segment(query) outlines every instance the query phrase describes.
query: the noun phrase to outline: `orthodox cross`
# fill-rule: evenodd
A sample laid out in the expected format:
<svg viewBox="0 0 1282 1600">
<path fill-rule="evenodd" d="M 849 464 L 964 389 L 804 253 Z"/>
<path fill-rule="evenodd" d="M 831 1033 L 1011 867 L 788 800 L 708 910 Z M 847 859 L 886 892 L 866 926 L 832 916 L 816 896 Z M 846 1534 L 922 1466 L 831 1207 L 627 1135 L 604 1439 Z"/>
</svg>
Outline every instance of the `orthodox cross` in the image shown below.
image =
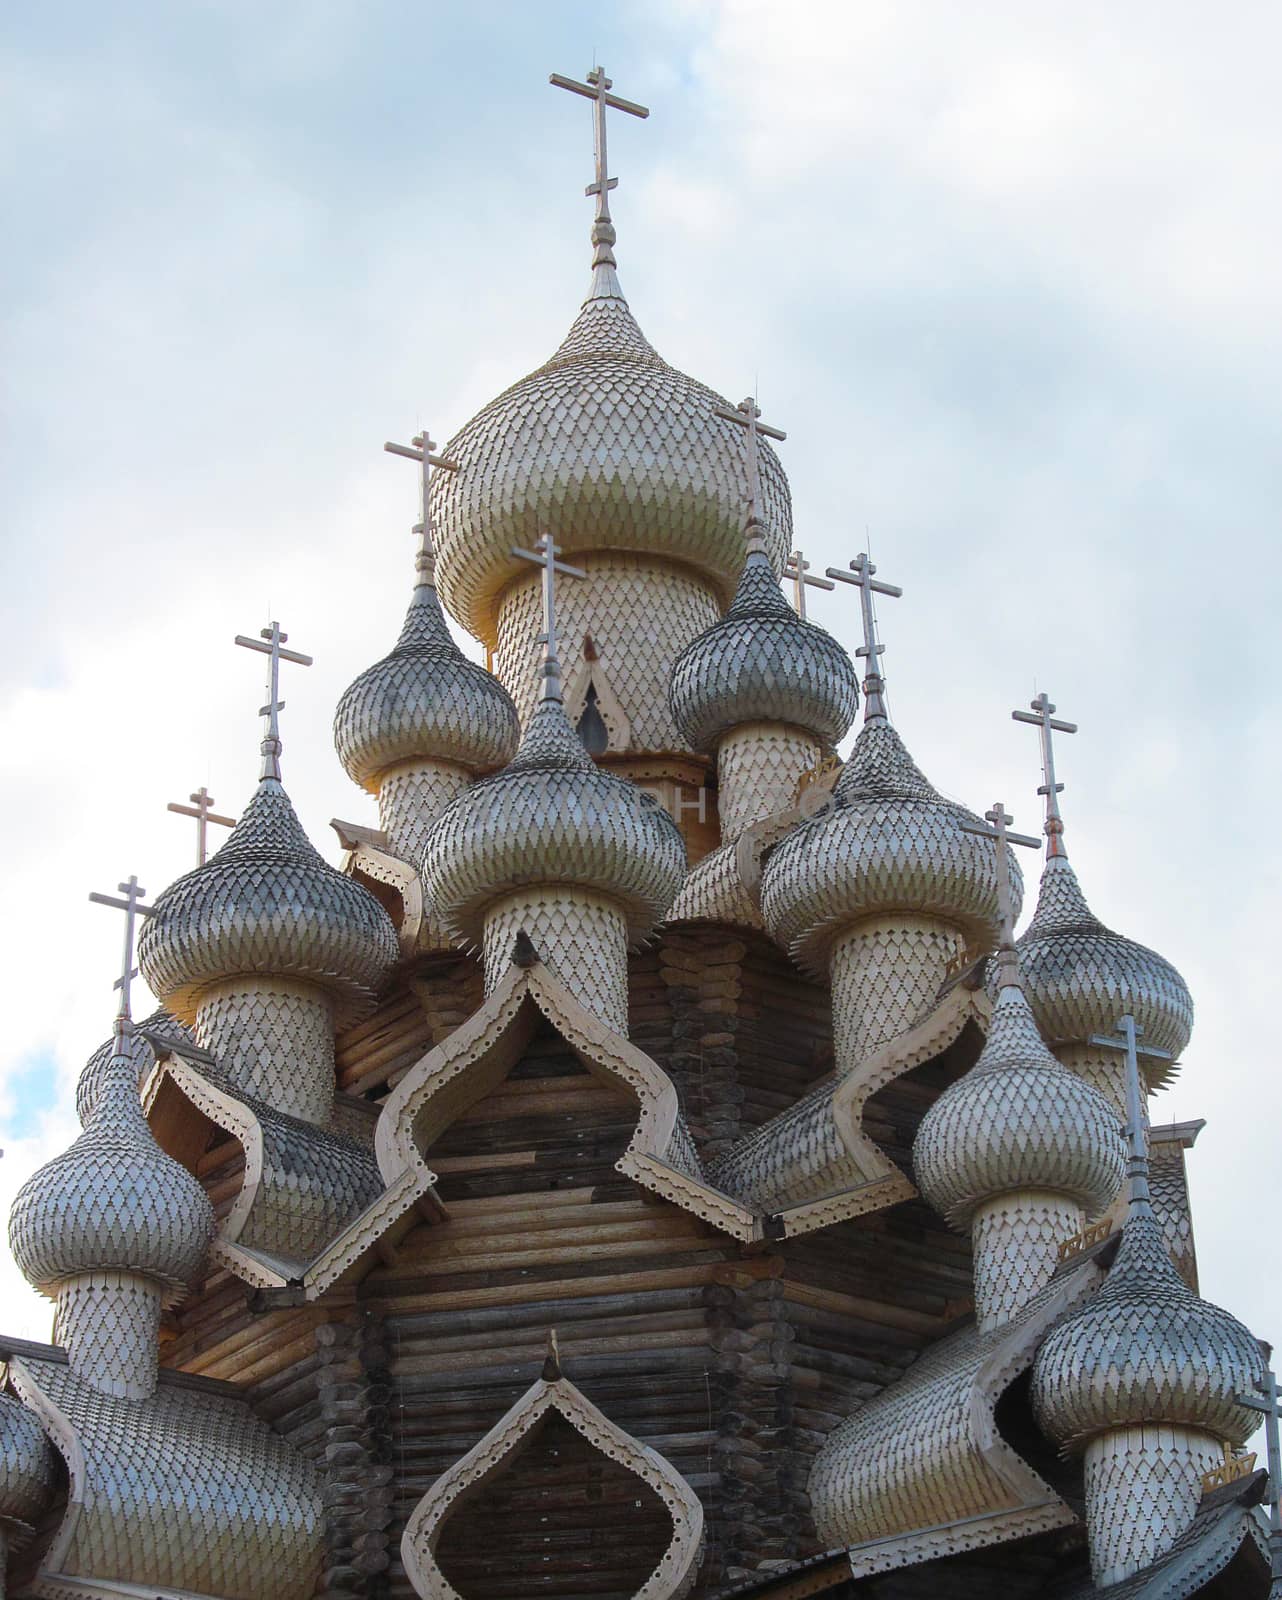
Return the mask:
<svg viewBox="0 0 1282 1600">
<path fill-rule="evenodd" d="M 1063 825 L 1057 796 L 1063 791 L 1064 785 L 1056 781 L 1054 763 L 1052 731 L 1072 734 L 1078 732 L 1078 724 L 1053 718 L 1056 707 L 1043 691 L 1030 704 L 1030 711 L 1016 710 L 1012 712 L 1012 720 L 1038 726 L 1040 733 L 1043 775 L 1043 783 L 1037 791 L 1046 800 L 1044 830 L 1047 840 L 1047 857 L 1066 855 L 1062 842 Z"/>
<path fill-rule="evenodd" d="M 555 573 L 582 579 L 587 577 L 586 571 L 558 560 L 561 549 L 546 532 L 541 536 L 533 550 L 513 546 L 510 554 L 542 568 L 543 633 L 540 641 L 546 646 L 543 671 L 544 687 L 541 700 L 562 703 L 561 685 L 556 632 Z"/>
<path fill-rule="evenodd" d="M 1133 1016 L 1125 1014 L 1116 1023 L 1117 1035 L 1090 1035 L 1090 1043 L 1121 1052 L 1125 1057 L 1125 1075 L 1132 1200 L 1149 1201 L 1147 1142 L 1144 1125 L 1144 1091 L 1141 1084 L 1139 1057 L 1144 1056 L 1168 1062 L 1174 1059 L 1171 1052 L 1138 1043 L 1142 1030 L 1135 1022 Z"/>
<path fill-rule="evenodd" d="M 795 549 L 790 555 L 784 569 L 783 577 L 794 582 L 795 608 L 799 618 L 805 621 L 807 614 L 805 592 L 806 585 L 830 591 L 835 590 L 835 584 L 827 579 L 809 575 L 809 563 L 805 560 L 801 551 Z"/>
<path fill-rule="evenodd" d="M 830 567 L 826 569 L 826 577 L 861 587 L 861 612 L 864 644 L 856 650 L 856 656 L 867 660 L 868 666 L 863 685 L 865 697 L 865 723 L 886 722 L 888 718 L 884 695 L 885 681 L 880 669 L 879 658 L 885 647 L 877 641 L 873 594 L 878 593 L 897 598 L 902 597 L 903 588 L 874 579 L 877 568 L 862 551 L 857 558 L 849 563 L 850 571 Z"/>
<path fill-rule="evenodd" d="M 1235 1397 L 1238 1403 L 1264 1416 L 1268 1469 L 1271 1575 L 1270 1600 L 1279 1600 L 1282 1595 L 1282 1451 L 1279 1440 L 1279 1391 L 1275 1374 L 1270 1365 L 1255 1386 L 1257 1394 L 1240 1394 Z M 1271 1361 L 1272 1347 L 1264 1344 L 1266 1359 Z"/>
<path fill-rule="evenodd" d="M 784 431 L 760 422 L 761 412 L 753 396 L 748 396 L 736 408 L 714 407 L 715 415 L 736 424 L 744 429 L 744 455 L 748 494 L 748 517 L 750 523 L 760 521 L 760 494 L 759 439 L 762 435 L 778 441 L 785 441 L 788 435 Z"/>
<path fill-rule="evenodd" d="M 581 82 L 553 72 L 549 78 L 550 84 L 591 99 L 593 103 L 595 178 L 585 189 L 585 195 L 597 198 L 592 240 L 594 247 L 593 266 L 615 267 L 616 263 L 612 248 L 616 238 L 609 211 L 608 192 L 617 187 L 618 179 L 608 176 L 606 109 L 616 109 L 642 119 L 649 118 L 648 108 L 609 93 L 613 85 L 602 67 L 594 67 L 587 75 L 587 82 Z"/>
<path fill-rule="evenodd" d="M 1001 933 L 998 954 L 1001 986 L 1022 987 L 1014 945 L 1014 924 L 1015 916 L 1007 853 L 1007 844 L 1016 844 L 1037 849 L 1041 843 L 1040 839 L 1008 831 L 1008 826 L 1013 820 L 1000 801 L 996 801 L 991 809 L 984 814 L 986 823 L 960 823 L 962 831 L 997 841 L 997 863 L 996 870 L 999 918 Z"/>
<path fill-rule="evenodd" d="M 126 913 L 125 922 L 121 976 L 113 985 L 120 993 L 115 1026 L 116 1041 L 118 1046 L 123 1036 L 132 1031 L 130 1000 L 130 986 L 133 978 L 138 975 L 134 962 L 135 927 L 137 917 L 152 916 L 154 908 L 141 904 L 146 891 L 138 885 L 137 877 L 132 874 L 128 881 L 117 886 L 122 898 L 91 892 L 88 897 L 91 902 L 122 910 Z"/>
<path fill-rule="evenodd" d="M 282 746 L 279 735 L 278 714 L 285 704 L 279 697 L 279 670 L 282 660 L 309 667 L 314 659 L 299 652 L 283 649 L 284 644 L 289 636 L 281 630 L 278 622 L 273 620 L 268 628 L 261 630 L 259 640 L 237 635 L 234 642 L 238 645 L 267 655 L 270 660 L 268 679 L 268 702 L 260 710 L 259 715 L 268 717 L 268 730 L 262 742 L 263 762 L 259 778 L 275 778 L 278 782 L 281 776 L 279 758 Z"/>
<path fill-rule="evenodd" d="M 425 429 L 413 437 L 410 446 L 389 442 L 384 443 L 384 451 L 416 461 L 421 465 L 420 486 L 420 520 L 413 530 L 419 541 L 416 564 L 420 582 L 429 581 L 435 550 L 431 527 L 430 504 L 430 475 L 432 467 L 451 472 L 458 471 L 458 462 L 435 455 L 436 444 Z"/>
<path fill-rule="evenodd" d="M 197 866 L 203 866 L 207 858 L 207 825 L 211 823 L 230 828 L 235 826 L 235 819 L 217 814 L 210 809 L 214 803 L 214 797 L 208 794 L 206 786 L 202 785 L 200 790 L 190 795 L 191 806 L 173 802 L 167 803 L 167 810 L 173 813 L 195 818 L 197 823 Z"/>
</svg>

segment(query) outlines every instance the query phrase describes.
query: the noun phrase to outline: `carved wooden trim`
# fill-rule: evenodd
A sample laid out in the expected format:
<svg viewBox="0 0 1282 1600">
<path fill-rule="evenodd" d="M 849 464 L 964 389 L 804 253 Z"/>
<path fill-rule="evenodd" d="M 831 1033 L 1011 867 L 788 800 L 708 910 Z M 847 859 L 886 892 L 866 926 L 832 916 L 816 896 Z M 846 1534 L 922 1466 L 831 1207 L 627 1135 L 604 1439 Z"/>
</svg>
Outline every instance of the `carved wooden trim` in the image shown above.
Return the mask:
<svg viewBox="0 0 1282 1600">
<path fill-rule="evenodd" d="M 608 732 L 607 753 L 620 754 L 630 750 L 632 743 L 632 730 L 630 720 L 601 667 L 600 662 L 580 658 L 565 684 L 564 701 L 566 714 L 572 726 L 576 726 L 586 706 L 588 689 L 594 687 L 597 697 L 597 708 Z"/>
</svg>

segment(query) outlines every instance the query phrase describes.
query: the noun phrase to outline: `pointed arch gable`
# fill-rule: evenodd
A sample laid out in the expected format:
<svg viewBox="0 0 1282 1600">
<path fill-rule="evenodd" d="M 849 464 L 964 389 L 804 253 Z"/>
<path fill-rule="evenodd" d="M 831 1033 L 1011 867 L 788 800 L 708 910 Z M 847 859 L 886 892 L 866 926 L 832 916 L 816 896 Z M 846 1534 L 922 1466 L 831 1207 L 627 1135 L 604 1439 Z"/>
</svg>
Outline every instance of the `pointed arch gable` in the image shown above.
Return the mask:
<svg viewBox="0 0 1282 1600">
<path fill-rule="evenodd" d="M 607 750 L 611 754 L 625 751 L 632 746 L 632 732 L 630 720 L 608 680 L 599 660 L 581 657 L 571 673 L 564 690 L 565 709 L 572 726 L 577 726 L 586 706 L 589 689 L 595 690 L 597 708 L 605 725 L 608 737 Z"/>
<path fill-rule="evenodd" d="M 689 1592 L 697 1575 L 703 1540 L 703 1507 L 691 1486 L 664 1457 L 617 1426 L 553 1365 L 554 1377 L 541 1376 L 481 1440 L 435 1481 L 411 1512 L 402 1538 L 401 1553 L 407 1576 L 422 1600 L 463 1600 L 436 1563 L 435 1548 L 449 1515 L 505 1467 L 531 1441 L 550 1414 L 556 1412 L 596 1449 L 634 1474 L 660 1497 L 673 1520 L 673 1537 L 657 1567 L 632 1600 L 679 1600 Z"/>
</svg>

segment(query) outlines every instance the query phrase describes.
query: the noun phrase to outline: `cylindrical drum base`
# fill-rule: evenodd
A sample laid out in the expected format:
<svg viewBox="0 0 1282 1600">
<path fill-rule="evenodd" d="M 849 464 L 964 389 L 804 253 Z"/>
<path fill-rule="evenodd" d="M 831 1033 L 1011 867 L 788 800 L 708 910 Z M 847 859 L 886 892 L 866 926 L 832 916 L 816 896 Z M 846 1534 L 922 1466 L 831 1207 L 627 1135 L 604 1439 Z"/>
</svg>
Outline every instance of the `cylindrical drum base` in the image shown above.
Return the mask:
<svg viewBox="0 0 1282 1600">
<path fill-rule="evenodd" d="M 156 1391 L 162 1287 L 154 1280 L 141 1275 L 111 1271 L 80 1274 L 59 1286 L 53 1341 L 65 1348 L 72 1373 L 103 1394 L 132 1399 L 145 1398 Z"/>
<path fill-rule="evenodd" d="M 487 914 L 483 935 L 485 988 L 488 995 L 508 971 L 518 933 L 527 934 L 540 958 L 585 1008 L 593 1012 L 613 1031 L 626 1036 L 628 1027 L 627 923 L 621 911 L 606 898 L 564 885 L 524 889 L 504 899 Z"/>
<path fill-rule="evenodd" d="M 758 722 L 733 728 L 722 737 L 717 748 L 718 780 L 718 808 L 722 841 L 734 840 L 752 824 L 796 807 L 798 781 L 804 773 L 816 765 L 822 752 L 818 740 L 799 729 L 782 723 Z"/>
<path fill-rule="evenodd" d="M 446 806 L 468 783 L 468 774 L 460 767 L 438 762 L 412 762 L 393 767 L 380 778 L 378 796 L 380 827 L 387 836 L 390 850 L 418 870 L 421 866 L 427 834 Z"/>
<path fill-rule="evenodd" d="M 1047 1191 L 1021 1191 L 1000 1196 L 979 1206 L 972 1219 L 972 1237 L 975 1305 L 977 1325 L 982 1332 L 1009 1321 L 1049 1282 L 1057 1267 L 1059 1246 L 1083 1228 L 1083 1209 L 1065 1195 Z"/>
<path fill-rule="evenodd" d="M 329 997 L 314 985 L 273 977 L 233 979 L 206 992 L 200 1001 L 194 1030 L 199 1044 L 215 1056 L 219 1067 L 239 1090 L 265 1101 L 275 1109 L 325 1127 L 331 1115 L 335 1085 L 333 1016 Z"/>
<path fill-rule="evenodd" d="M 930 1012 L 949 973 L 949 965 L 965 951 L 965 938 L 958 929 L 941 920 L 907 913 L 865 921 L 840 937 L 831 948 L 830 965 L 836 1070 L 844 1076 L 883 1044 L 905 1032 Z"/>
<path fill-rule="evenodd" d="M 1223 1444 L 1205 1432 L 1181 1426 L 1150 1424 L 1119 1428 L 1090 1441 L 1085 1450 L 1086 1509 L 1092 1573 L 1097 1588 L 1113 1585 L 1146 1567 L 1171 1548 L 1192 1524 L 1203 1494 L 1202 1475 L 1223 1462 Z"/>
</svg>

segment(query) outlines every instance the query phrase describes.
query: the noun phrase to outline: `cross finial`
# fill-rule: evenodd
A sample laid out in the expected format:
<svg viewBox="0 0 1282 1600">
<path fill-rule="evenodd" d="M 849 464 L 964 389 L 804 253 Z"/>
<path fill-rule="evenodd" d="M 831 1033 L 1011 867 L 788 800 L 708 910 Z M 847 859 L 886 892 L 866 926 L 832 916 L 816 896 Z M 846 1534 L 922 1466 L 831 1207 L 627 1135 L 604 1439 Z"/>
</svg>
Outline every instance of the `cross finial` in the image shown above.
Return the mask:
<svg viewBox="0 0 1282 1600">
<path fill-rule="evenodd" d="M 985 823 L 960 823 L 962 831 L 996 841 L 996 871 L 999 921 L 1001 930 L 998 951 L 1000 986 L 1022 988 L 1014 942 L 1014 926 L 1015 914 L 1007 851 L 1009 843 L 1037 849 L 1041 845 L 1038 839 L 1009 831 L 1009 825 L 1014 819 L 1005 809 L 1002 802 L 996 801 L 990 810 L 985 813 Z"/>
<path fill-rule="evenodd" d="M 126 913 L 125 918 L 121 977 L 113 985 L 120 993 L 115 1023 L 115 1036 L 117 1047 L 132 1029 L 130 1002 L 130 988 L 132 979 L 138 975 L 134 962 L 135 928 L 136 918 L 150 916 L 154 909 L 141 903 L 146 891 L 139 884 L 134 874 L 126 882 L 118 885 L 119 894 L 125 898 L 91 892 L 88 897 L 91 902 L 122 910 Z"/>
<path fill-rule="evenodd" d="M 1139 1060 L 1141 1055 L 1168 1062 L 1174 1059 L 1171 1052 L 1138 1043 L 1142 1031 L 1131 1014 L 1125 1014 L 1116 1021 L 1116 1035 L 1091 1035 L 1089 1043 L 1122 1052 L 1125 1057 L 1125 1078 L 1128 1130 L 1130 1198 L 1131 1212 L 1148 1208 L 1150 1202 L 1148 1153 L 1143 1114 L 1144 1096 Z"/>
<path fill-rule="evenodd" d="M 864 724 L 888 722 L 885 698 L 885 678 L 881 671 L 879 659 L 885 647 L 877 641 L 876 622 L 872 596 L 876 593 L 902 598 L 903 588 L 873 578 L 878 569 L 864 551 L 857 558 L 849 563 L 849 571 L 831 567 L 826 569 L 826 577 L 859 587 L 861 591 L 861 615 L 864 644 L 856 649 L 857 657 L 866 658 L 867 666 L 863 686 L 865 701 Z"/>
<path fill-rule="evenodd" d="M 542 639 L 545 649 L 541 701 L 562 704 L 562 695 L 556 631 L 555 586 L 556 573 L 581 579 L 586 577 L 586 571 L 558 560 L 560 549 L 546 532 L 539 539 L 533 551 L 516 546 L 510 551 L 513 556 L 539 566 L 542 570 L 543 631 Z"/>
<path fill-rule="evenodd" d="M 760 536 L 761 517 L 760 492 L 760 459 L 759 440 L 762 435 L 778 441 L 787 440 L 786 432 L 761 422 L 761 411 L 754 397 L 748 396 L 735 408 L 718 406 L 713 409 L 717 416 L 736 424 L 744 430 L 744 459 L 748 506 L 747 519 L 747 535 L 749 543 L 749 553 L 764 553 L 764 545 Z"/>
<path fill-rule="evenodd" d="M 1272 1368 L 1272 1345 L 1259 1340 L 1265 1368 L 1263 1377 L 1255 1382 L 1255 1393 L 1236 1395 L 1237 1403 L 1263 1415 L 1268 1465 L 1268 1499 L 1270 1528 L 1269 1543 L 1272 1581 L 1269 1600 L 1278 1600 L 1282 1595 L 1282 1448 L 1279 1436 L 1279 1391 L 1276 1376 Z"/>
<path fill-rule="evenodd" d="M 458 462 L 435 455 L 436 443 L 430 439 L 429 432 L 425 429 L 414 436 L 410 446 L 385 441 L 384 451 L 416 461 L 420 464 L 420 520 L 413 530 L 418 539 L 416 558 L 417 585 L 434 585 L 434 568 L 435 548 L 431 525 L 430 496 L 430 474 L 432 468 L 452 472 L 458 471 Z"/>
<path fill-rule="evenodd" d="M 279 760 L 282 747 L 279 735 L 278 714 L 285 704 L 279 697 L 279 668 L 282 660 L 309 667 L 314 659 L 297 651 L 282 648 L 289 636 L 281 630 L 278 621 L 272 620 L 270 627 L 261 630 L 259 640 L 239 635 L 235 637 L 235 644 L 268 655 L 270 662 L 267 684 L 268 700 L 258 713 L 268 719 L 268 727 L 261 746 L 263 759 L 259 780 L 270 778 L 279 781 L 281 774 Z"/>
<path fill-rule="evenodd" d="M 1064 786 L 1056 781 L 1052 734 L 1053 730 L 1071 735 L 1079 730 L 1077 724 L 1053 718 L 1056 707 L 1042 691 L 1030 704 L 1030 711 L 1015 710 L 1011 713 L 1014 720 L 1039 727 L 1042 755 L 1043 783 L 1036 792 L 1045 797 L 1045 813 L 1044 832 L 1047 837 L 1047 858 L 1067 855 L 1062 842 L 1063 826 L 1058 800 Z"/>
<path fill-rule="evenodd" d="M 609 191 L 617 187 L 618 180 L 608 175 L 606 108 L 617 109 L 642 119 L 649 118 L 648 108 L 609 93 L 613 85 L 602 67 L 594 66 L 583 83 L 553 72 L 549 78 L 549 83 L 593 100 L 593 119 L 595 174 L 593 183 L 586 187 L 585 194 L 596 199 L 595 215 L 591 238 L 594 248 L 593 267 L 614 269 L 617 264 L 612 250 L 617 237 L 610 215 L 608 197 Z"/>
<path fill-rule="evenodd" d="M 207 858 L 207 825 L 211 823 L 230 828 L 235 826 L 235 819 L 217 814 L 211 810 L 215 798 L 207 792 L 207 788 L 203 785 L 198 791 L 190 795 L 191 805 L 172 802 L 167 804 L 167 811 L 197 819 L 197 866 L 203 866 Z"/>
<path fill-rule="evenodd" d="M 792 581 L 794 586 L 794 604 L 799 619 L 805 620 L 807 615 L 805 588 L 809 586 L 831 591 L 835 589 L 835 584 L 827 579 L 809 575 L 809 565 L 800 550 L 793 550 L 790 555 L 783 574 L 784 578 Z"/>
</svg>

